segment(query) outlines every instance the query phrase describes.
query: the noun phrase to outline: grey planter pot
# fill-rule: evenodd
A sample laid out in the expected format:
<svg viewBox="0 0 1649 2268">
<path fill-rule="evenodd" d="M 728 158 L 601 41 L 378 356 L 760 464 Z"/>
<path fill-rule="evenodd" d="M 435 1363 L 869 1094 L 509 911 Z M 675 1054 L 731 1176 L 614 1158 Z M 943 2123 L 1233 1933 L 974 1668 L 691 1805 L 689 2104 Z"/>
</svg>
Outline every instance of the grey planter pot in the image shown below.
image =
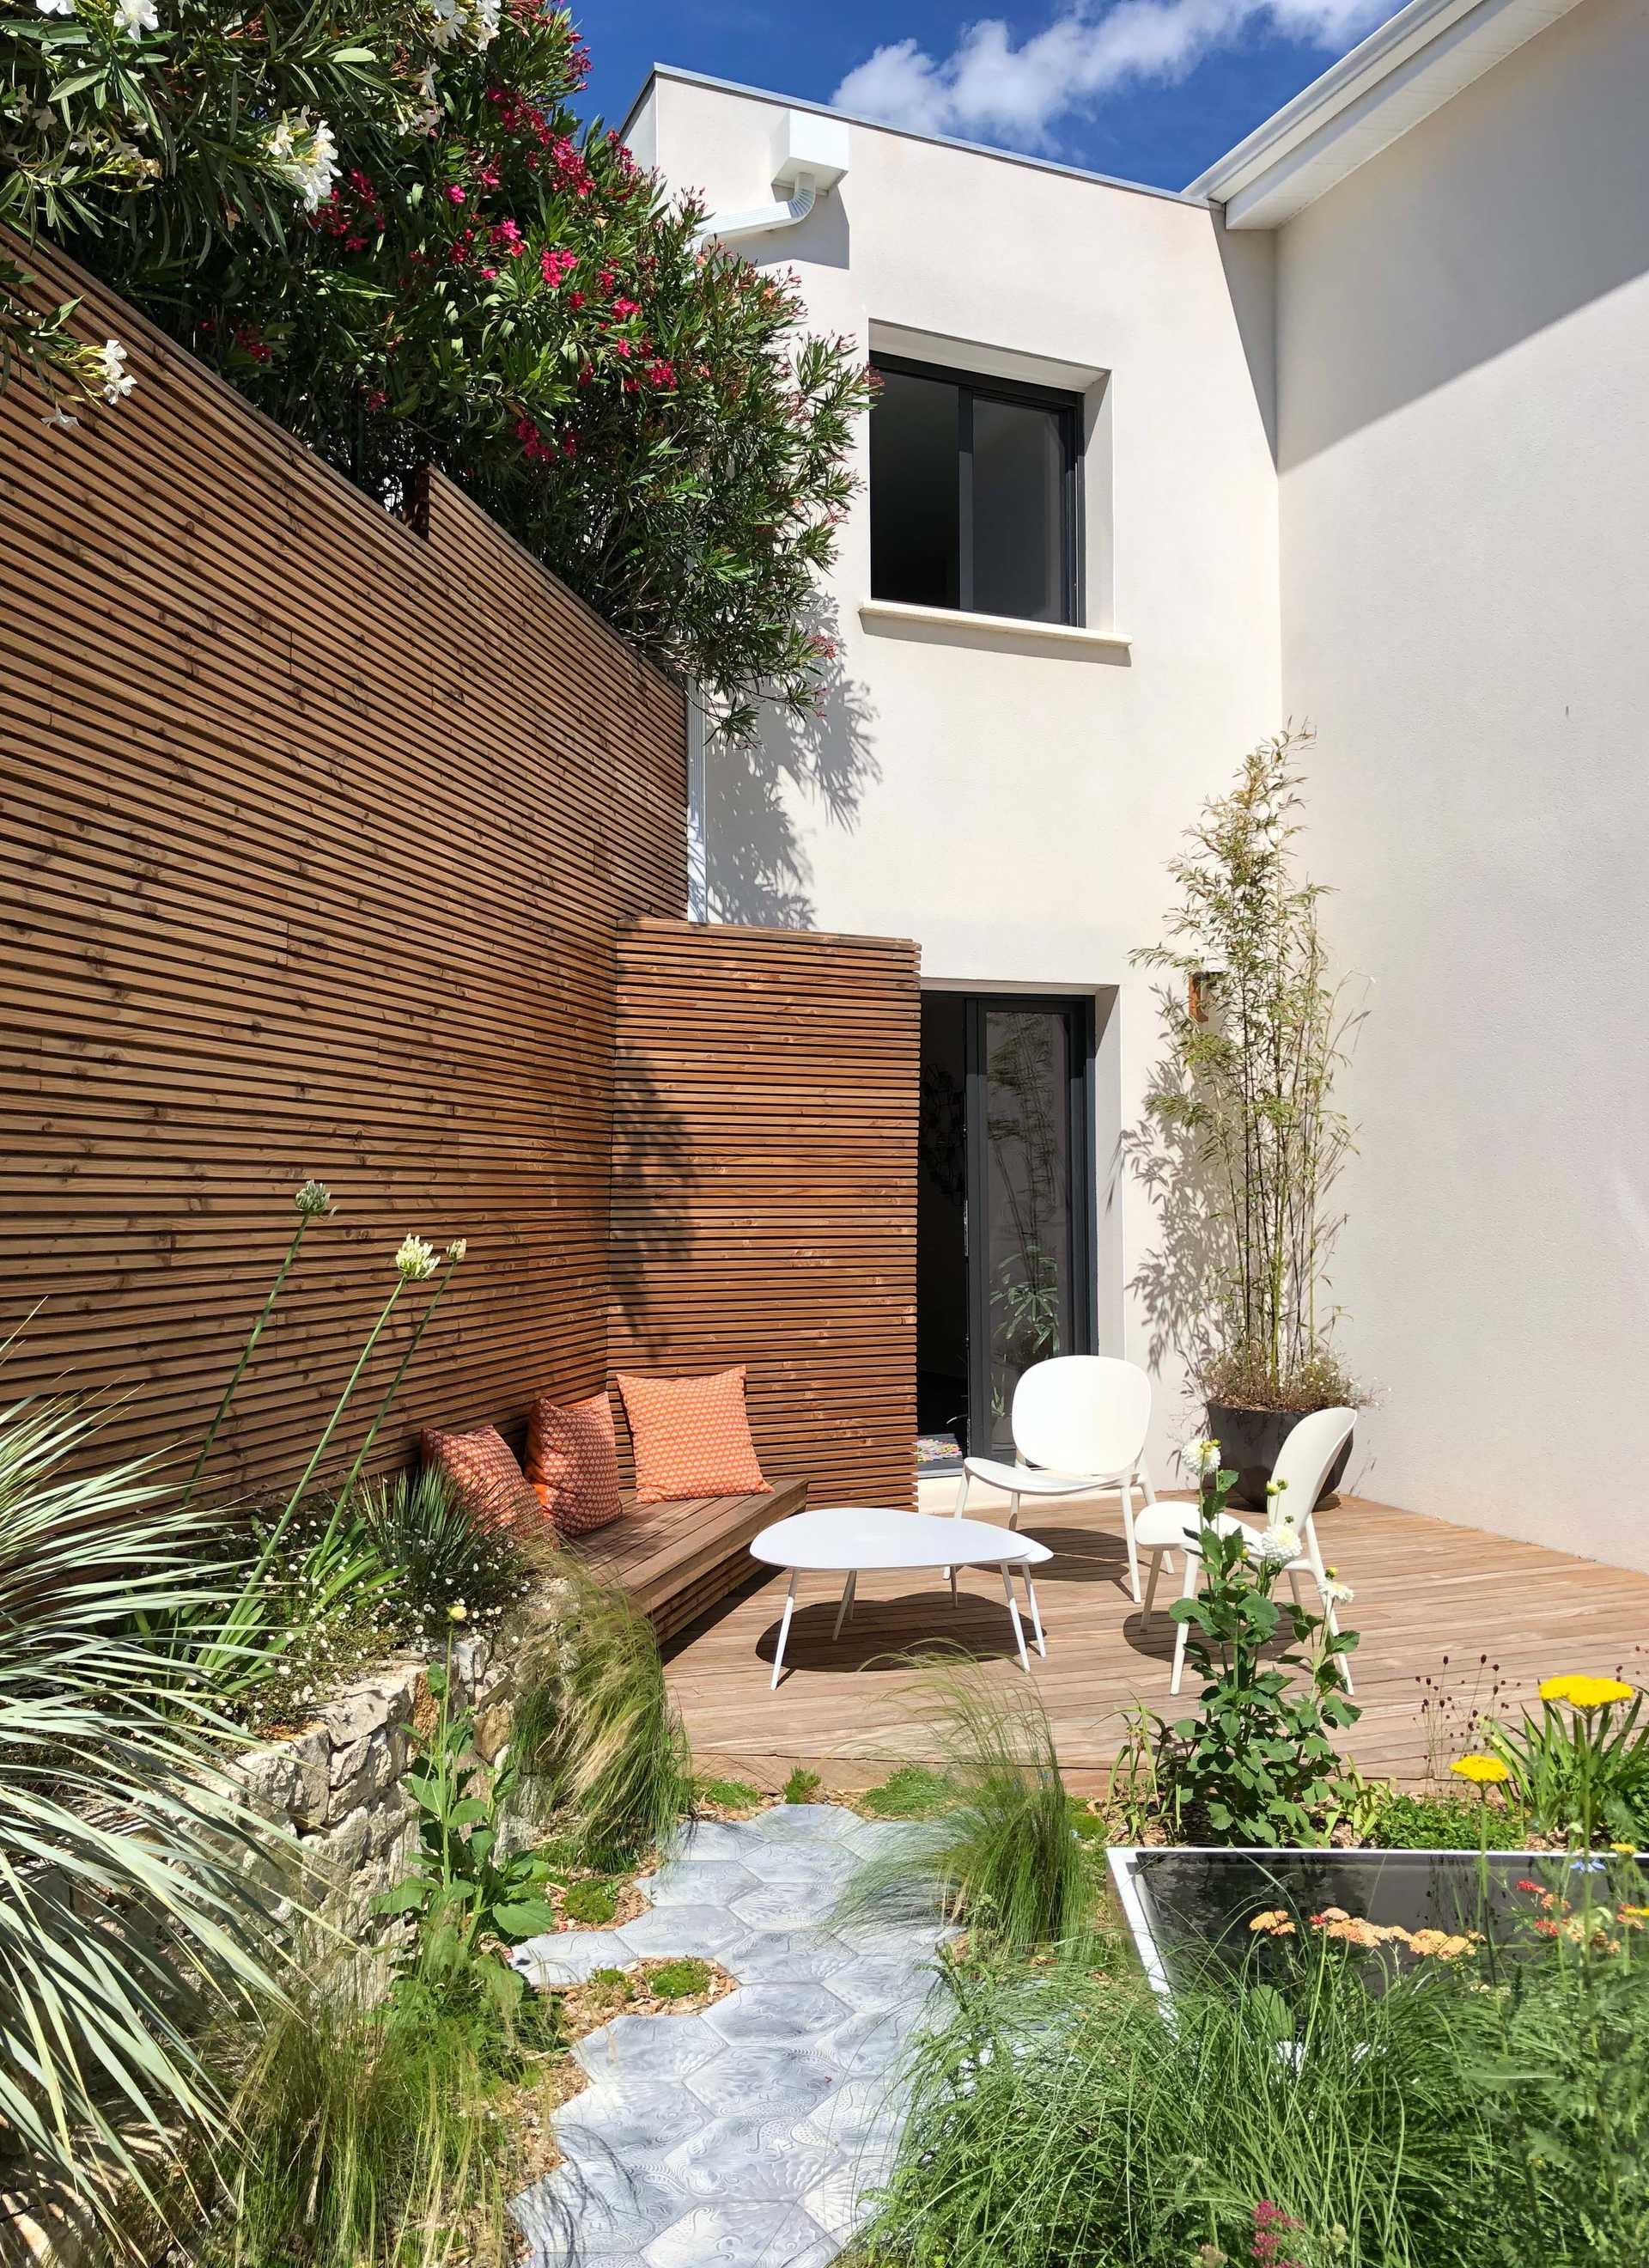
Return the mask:
<svg viewBox="0 0 1649 2268">
<path fill-rule="evenodd" d="M 1221 1465 L 1236 1469 L 1239 1477 L 1231 1495 L 1233 1503 L 1260 1513 L 1269 1510 L 1266 1488 L 1285 1440 L 1307 1412 L 1259 1410 L 1212 1403 L 1208 1405 L 1209 1434 L 1221 1444 Z M 1330 1469 L 1317 1502 L 1323 1502 L 1338 1486 L 1348 1466 L 1354 1432 Z"/>
</svg>

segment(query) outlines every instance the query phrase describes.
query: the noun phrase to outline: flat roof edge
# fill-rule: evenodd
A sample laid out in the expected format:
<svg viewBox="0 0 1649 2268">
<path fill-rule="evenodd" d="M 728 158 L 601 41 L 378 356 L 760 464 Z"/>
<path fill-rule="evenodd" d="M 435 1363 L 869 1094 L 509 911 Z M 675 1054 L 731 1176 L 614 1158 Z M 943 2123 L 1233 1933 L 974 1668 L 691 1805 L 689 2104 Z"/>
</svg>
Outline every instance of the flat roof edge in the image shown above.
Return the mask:
<svg viewBox="0 0 1649 2268">
<path fill-rule="evenodd" d="M 1135 181 L 1021 152 L 949 136 L 922 132 L 807 99 L 797 97 L 655 61 L 629 108 L 620 130 L 622 139 L 657 80 L 665 79 L 842 120 L 853 126 L 1090 184 L 1146 196 L 1191 209 L 1205 209 L 1210 200 L 1190 189 L 1177 190 Z"/>
</svg>

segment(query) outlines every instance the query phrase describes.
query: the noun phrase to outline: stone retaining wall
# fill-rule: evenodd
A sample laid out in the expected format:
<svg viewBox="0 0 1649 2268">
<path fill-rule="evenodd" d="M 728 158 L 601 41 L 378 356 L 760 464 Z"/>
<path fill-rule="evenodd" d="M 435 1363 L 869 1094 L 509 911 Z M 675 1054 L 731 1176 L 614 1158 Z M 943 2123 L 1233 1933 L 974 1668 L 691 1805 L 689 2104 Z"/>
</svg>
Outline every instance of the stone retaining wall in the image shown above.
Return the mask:
<svg viewBox="0 0 1649 2268">
<path fill-rule="evenodd" d="M 255 1809 L 295 1837 L 300 1857 L 298 1880 L 280 1886 L 295 1889 L 299 1904 L 364 1947 L 396 1926 L 372 1911 L 373 1899 L 405 1877 L 416 1846 L 418 1811 L 403 1782 L 412 1756 L 411 1729 L 431 1730 L 438 1705 L 428 1684 L 429 1661 L 414 1658 L 393 1664 L 343 1690 L 320 1710 L 315 1724 L 248 1752 L 234 1767 Z M 503 1634 L 497 1640 L 468 1638 L 452 1648 L 453 1712 L 476 1710 L 475 1758 L 485 1766 L 496 1763 L 508 1738 L 511 1643 Z"/>
</svg>

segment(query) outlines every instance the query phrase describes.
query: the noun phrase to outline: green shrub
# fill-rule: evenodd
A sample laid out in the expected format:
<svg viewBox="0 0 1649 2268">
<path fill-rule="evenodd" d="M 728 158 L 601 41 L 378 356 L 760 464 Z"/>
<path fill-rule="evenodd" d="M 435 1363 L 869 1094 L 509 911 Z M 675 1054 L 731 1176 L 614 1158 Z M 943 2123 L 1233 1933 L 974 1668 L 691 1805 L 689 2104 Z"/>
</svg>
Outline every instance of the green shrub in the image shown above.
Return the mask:
<svg viewBox="0 0 1649 2268">
<path fill-rule="evenodd" d="M 617 1869 L 632 1866 L 665 1843 L 692 1802 L 692 1783 L 685 1735 L 667 1690 L 655 1634 L 619 1589 L 600 1584 L 571 1563 L 562 1573 L 564 1594 L 556 1624 L 526 1643 L 519 1658 L 511 1752 L 541 1809 L 565 1814 L 563 1823 L 588 1865 Z"/>
<path fill-rule="evenodd" d="M 1394 1849 L 1507 1850 L 1525 1847 L 1529 1823 L 1520 1809 L 1484 1804 L 1480 1799 L 1421 1797 L 1392 1787 L 1375 1795 L 1365 1829 L 1366 1842 L 1377 1847 Z"/>
<path fill-rule="evenodd" d="M 956 1800 L 956 1791 L 948 1777 L 926 1766 L 911 1764 L 900 1767 L 884 1782 L 865 1792 L 860 1800 L 864 1808 L 878 1818 L 930 1819 L 951 1807 Z"/>
<path fill-rule="evenodd" d="M 791 1771 L 785 1780 L 782 1793 L 783 1801 L 787 1805 L 808 1804 L 813 1801 L 818 1795 L 822 1785 L 821 1778 L 818 1773 L 797 1765 Z"/>
<path fill-rule="evenodd" d="M 0 82 L 8 96 L 0 217 L 26 239 L 41 227 L 332 464 L 392 508 L 405 503 L 419 465 L 435 464 L 634 643 L 702 688 L 712 716 L 749 733 L 758 688 L 799 713 L 812 710 L 831 650 L 813 616 L 854 479 L 847 460 L 869 390 L 860 351 L 847 339 L 807 335 L 793 282 L 697 237 L 703 208 L 637 167 L 618 140 L 573 115 L 585 60 L 568 11 L 534 6 L 431 8 L 414 0 L 352 0 L 323 11 L 283 0 L 231 16 L 201 0 L 173 0 L 152 34 L 131 33 L 106 0 L 55 15 L 17 8 L 0 29 Z M 16 262 L 0 261 L 0 383 L 12 348 L 78 401 L 103 390 L 107 369 L 40 333 L 22 308 Z"/>
<path fill-rule="evenodd" d="M 953 1792 L 951 1805 L 930 1816 L 919 1838 L 862 1868 L 846 1899 L 850 1909 L 873 1912 L 937 1909 L 947 1920 L 961 1921 L 998 1948 L 1020 1951 L 1044 1945 L 1080 1943 L 1090 1933 L 1095 1887 L 1083 1842 L 1071 1829 L 1072 1805 L 1061 1778 L 1051 1728 L 1033 1692 L 1002 1695 L 968 1669 L 946 1669 L 930 1678 L 939 1707 L 945 1780 Z"/>
<path fill-rule="evenodd" d="M 1412 1956 L 1380 1973 L 1324 1936 L 1275 1948 L 1276 1962 L 1177 1990 L 1167 2012 L 1136 1974 L 1097 1979 L 1067 1965 L 1042 1975 L 957 1974 L 953 2021 L 917 2049 L 911 2113 L 885 2205 L 864 2243 L 878 2268 L 1186 2268 L 1217 2263 L 1350 2268 L 1615 2268 L 1649 2257 L 1649 1970 L 1612 1925 L 1598 1944 L 1533 1941 L 1501 1969 L 1483 1953 L 1452 1961 Z"/>
<path fill-rule="evenodd" d="M 708 1962 L 696 1958 L 682 1958 L 659 1965 L 651 1972 L 649 1981 L 652 1994 L 663 1999 L 685 1999 L 708 1991 L 712 1979 L 712 1970 Z"/>
<path fill-rule="evenodd" d="M 618 1901 L 616 1889 L 611 1882 L 593 1879 L 577 1882 L 565 1891 L 562 1900 L 562 1910 L 567 1919 L 581 1925 L 604 1926 L 613 1922 L 617 1911 Z"/>
<path fill-rule="evenodd" d="M 409 1638 L 426 1646 L 438 1646 L 451 1631 L 453 1609 L 462 1609 L 464 1629 L 485 1634 L 494 1631 L 505 1611 L 526 1594 L 532 1576 L 519 1543 L 508 1528 L 478 1526 L 460 1502 L 449 1478 L 438 1469 L 425 1467 L 415 1476 L 398 1475 L 364 1493 L 360 1515 L 381 1559 L 393 1571 L 392 1593 L 399 1624 Z"/>
<path fill-rule="evenodd" d="M 598 2006 L 617 2007 L 629 2004 L 635 1998 L 635 1987 L 624 1970 L 615 1967 L 602 1967 L 593 1971 L 586 1981 L 585 1990 L 586 1997 Z"/>
</svg>

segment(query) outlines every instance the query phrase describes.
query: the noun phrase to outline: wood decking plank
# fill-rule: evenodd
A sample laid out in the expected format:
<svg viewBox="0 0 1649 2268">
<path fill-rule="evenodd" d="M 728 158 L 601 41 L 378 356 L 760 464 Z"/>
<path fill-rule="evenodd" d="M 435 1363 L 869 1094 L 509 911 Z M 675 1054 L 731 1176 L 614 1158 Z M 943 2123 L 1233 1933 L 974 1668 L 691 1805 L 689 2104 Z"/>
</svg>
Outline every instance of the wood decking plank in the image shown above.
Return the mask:
<svg viewBox="0 0 1649 2268">
<path fill-rule="evenodd" d="M 1362 1715 L 1345 1745 L 1363 1770 L 1412 1784 L 1463 1745 L 1472 1697 L 1513 1712 L 1552 1673 L 1579 1668 L 1649 1678 L 1649 1577 L 1392 1507 L 1347 1498 L 1319 1517 L 1325 1554 L 1357 1591 L 1350 1618 L 1362 1639 L 1352 1661 Z M 953 1611 L 942 1586 L 897 1572 L 862 1579 L 854 1619 L 831 1641 L 839 1586 L 827 1575 L 801 1580 L 780 1690 L 767 1691 L 784 1582 L 778 1575 L 695 1621 L 669 1653 L 668 1680 L 698 1756 L 767 1786 L 799 1761 L 839 1786 L 869 1785 L 901 1761 L 937 1759 L 939 1741 L 907 1652 L 947 1639 L 975 1656 L 988 1682 L 1011 1695 L 1021 1683 L 995 1571 L 968 1570 L 961 1576 L 961 1609 Z M 1022 1526 L 1056 1552 L 1036 1584 L 1050 1653 L 1033 1660 L 1032 1685 L 1048 1710 L 1063 1764 L 1079 1790 L 1102 1786 L 1123 1736 L 1122 1712 L 1139 1701 L 1166 1715 L 1181 1712 L 1192 1697 L 1167 1690 L 1174 1628 L 1161 1597 L 1153 1628 L 1145 1631 L 1123 1587 L 1124 1555 L 1115 1499 L 1083 1498 L 1027 1512 Z M 1433 1697 L 1453 1697 L 1452 1711 L 1421 1711 L 1429 1676 Z M 933 1509 L 949 1508 L 942 1484 L 926 1482 L 923 1492 Z M 992 1518 L 989 1499 L 969 1510 Z"/>
</svg>

